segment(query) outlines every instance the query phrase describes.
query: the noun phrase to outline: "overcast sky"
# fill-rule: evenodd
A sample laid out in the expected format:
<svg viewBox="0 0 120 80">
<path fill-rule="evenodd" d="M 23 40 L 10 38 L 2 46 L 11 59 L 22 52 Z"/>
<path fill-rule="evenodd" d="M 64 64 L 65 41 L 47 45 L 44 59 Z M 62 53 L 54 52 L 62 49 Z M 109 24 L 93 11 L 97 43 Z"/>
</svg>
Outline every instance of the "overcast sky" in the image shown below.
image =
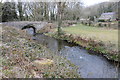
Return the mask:
<svg viewBox="0 0 120 80">
<path fill-rule="evenodd" d="M 98 3 L 110 1 L 108 0 L 82 0 L 82 2 L 83 2 L 85 6 L 90 6 Z"/>
</svg>

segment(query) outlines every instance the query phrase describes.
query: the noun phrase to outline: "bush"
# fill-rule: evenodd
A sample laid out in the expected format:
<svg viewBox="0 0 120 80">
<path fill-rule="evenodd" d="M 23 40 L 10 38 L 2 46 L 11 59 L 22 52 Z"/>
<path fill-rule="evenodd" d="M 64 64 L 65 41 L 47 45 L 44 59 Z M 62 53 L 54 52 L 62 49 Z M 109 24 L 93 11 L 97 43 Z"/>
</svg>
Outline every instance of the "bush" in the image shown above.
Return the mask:
<svg viewBox="0 0 120 80">
<path fill-rule="evenodd" d="M 105 20 L 101 19 L 102 20 L 98 20 L 98 22 L 105 22 Z"/>
<path fill-rule="evenodd" d="M 102 23 L 99 23 L 98 26 L 101 27 L 102 27 Z"/>
</svg>

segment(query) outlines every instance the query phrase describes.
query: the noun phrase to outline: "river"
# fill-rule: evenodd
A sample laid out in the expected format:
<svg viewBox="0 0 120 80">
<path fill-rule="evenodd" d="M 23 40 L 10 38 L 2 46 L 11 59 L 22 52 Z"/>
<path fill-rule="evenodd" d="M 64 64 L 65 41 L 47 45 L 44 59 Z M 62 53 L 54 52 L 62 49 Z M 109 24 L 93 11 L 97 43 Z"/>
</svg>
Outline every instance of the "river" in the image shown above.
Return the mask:
<svg viewBox="0 0 120 80">
<path fill-rule="evenodd" d="M 67 41 L 58 40 L 44 35 L 42 34 L 37 34 L 37 35 L 32 37 L 33 39 L 37 41 L 37 43 L 41 44 L 45 46 L 55 53 L 59 56 L 65 57 L 67 59 L 75 65 L 78 66 L 78 72 L 82 78 L 118 78 L 119 69 L 118 71 L 119 68 L 120 70 L 120 68 L 117 67 L 117 64 L 113 62 L 109 61 L 104 57 L 101 55 L 90 54 L 88 51 L 83 48 L 72 43 L 68 43 Z M 32 34 L 32 29 L 29 29 L 27 30 L 29 34 Z"/>
</svg>

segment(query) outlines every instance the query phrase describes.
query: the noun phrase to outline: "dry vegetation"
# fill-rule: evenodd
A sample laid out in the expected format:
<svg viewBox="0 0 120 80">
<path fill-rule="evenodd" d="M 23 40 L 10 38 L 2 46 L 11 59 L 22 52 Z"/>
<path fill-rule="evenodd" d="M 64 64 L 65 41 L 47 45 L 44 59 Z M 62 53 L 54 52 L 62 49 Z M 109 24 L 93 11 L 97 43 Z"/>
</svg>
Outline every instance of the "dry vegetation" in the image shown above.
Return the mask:
<svg viewBox="0 0 120 80">
<path fill-rule="evenodd" d="M 0 77 L 5 78 L 75 78 L 79 77 L 77 73 L 77 67 L 75 66 L 67 60 L 59 56 L 58 56 L 51 52 L 43 46 L 38 44 L 30 38 L 32 36 L 27 35 L 25 32 L 20 30 L 16 28 L 5 26 L 4 26 L 2 30 L 2 34 L 0 36 L 2 36 L 2 43 L 0 44 L 0 48 L 2 52 L 0 58 L 0 63 L 1 61 L 0 68 L 2 71 L 0 73 Z M 46 64 L 47 67 L 39 68 L 35 66 L 33 62 L 36 60 L 40 60 L 44 58 L 45 59 L 51 59 L 53 62 L 53 64 L 49 65 Z M 74 71 L 72 68 L 70 70 L 70 67 L 74 67 Z"/>
</svg>

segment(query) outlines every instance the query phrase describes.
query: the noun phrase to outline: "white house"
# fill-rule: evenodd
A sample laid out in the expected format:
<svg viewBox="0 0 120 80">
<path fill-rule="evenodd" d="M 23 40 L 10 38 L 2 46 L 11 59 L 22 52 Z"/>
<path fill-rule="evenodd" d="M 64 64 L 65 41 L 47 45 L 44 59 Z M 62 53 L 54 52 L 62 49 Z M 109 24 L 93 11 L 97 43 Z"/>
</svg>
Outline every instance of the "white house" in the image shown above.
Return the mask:
<svg viewBox="0 0 120 80">
<path fill-rule="evenodd" d="M 117 17 L 117 14 L 114 12 L 109 12 L 107 13 L 102 13 L 100 17 L 98 18 L 99 22 L 100 20 L 107 21 L 115 21 Z"/>
</svg>

